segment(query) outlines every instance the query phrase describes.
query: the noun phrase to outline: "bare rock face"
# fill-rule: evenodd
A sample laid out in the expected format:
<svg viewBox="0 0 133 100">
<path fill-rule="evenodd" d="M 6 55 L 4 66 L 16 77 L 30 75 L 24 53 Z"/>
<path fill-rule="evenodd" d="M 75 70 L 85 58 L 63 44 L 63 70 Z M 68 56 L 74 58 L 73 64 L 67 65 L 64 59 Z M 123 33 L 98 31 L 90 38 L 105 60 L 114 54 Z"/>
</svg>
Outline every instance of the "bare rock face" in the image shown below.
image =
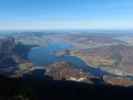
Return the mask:
<svg viewBox="0 0 133 100">
<path fill-rule="evenodd" d="M 58 62 L 48 65 L 46 69 L 46 73 L 45 74 L 51 77 L 53 77 L 54 80 L 67 80 L 80 81 L 84 81 L 88 80 L 88 75 L 80 70 L 75 68 L 74 67 L 73 65 L 67 62 L 63 61 L 59 62 Z"/>
</svg>

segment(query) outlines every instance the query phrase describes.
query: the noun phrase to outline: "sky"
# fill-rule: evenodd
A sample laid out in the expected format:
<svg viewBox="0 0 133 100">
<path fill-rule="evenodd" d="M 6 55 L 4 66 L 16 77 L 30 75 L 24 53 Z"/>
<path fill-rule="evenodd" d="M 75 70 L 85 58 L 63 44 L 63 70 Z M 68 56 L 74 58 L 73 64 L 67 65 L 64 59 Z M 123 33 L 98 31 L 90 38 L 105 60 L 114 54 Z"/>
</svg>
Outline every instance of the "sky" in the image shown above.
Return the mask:
<svg viewBox="0 0 133 100">
<path fill-rule="evenodd" d="M 129 29 L 133 29 L 133 0 L 0 0 L 0 30 L 29 30 L 58 29 L 120 29 L 120 30 L 124 29 L 128 30 Z"/>
</svg>

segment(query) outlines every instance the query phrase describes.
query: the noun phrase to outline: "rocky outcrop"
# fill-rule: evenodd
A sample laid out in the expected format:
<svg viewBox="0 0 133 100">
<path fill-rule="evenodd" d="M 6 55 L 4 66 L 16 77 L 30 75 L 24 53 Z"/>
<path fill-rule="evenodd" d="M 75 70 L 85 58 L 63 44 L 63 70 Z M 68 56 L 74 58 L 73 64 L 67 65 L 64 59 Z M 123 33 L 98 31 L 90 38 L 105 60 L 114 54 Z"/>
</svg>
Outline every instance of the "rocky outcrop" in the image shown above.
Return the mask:
<svg viewBox="0 0 133 100">
<path fill-rule="evenodd" d="M 46 68 L 46 73 L 45 74 L 51 77 L 53 77 L 54 80 L 66 80 L 81 81 L 89 81 L 89 78 L 87 74 L 80 70 L 75 68 L 74 67 L 73 65 L 67 62 L 63 61 L 59 62 L 58 62 L 48 65 Z"/>
</svg>

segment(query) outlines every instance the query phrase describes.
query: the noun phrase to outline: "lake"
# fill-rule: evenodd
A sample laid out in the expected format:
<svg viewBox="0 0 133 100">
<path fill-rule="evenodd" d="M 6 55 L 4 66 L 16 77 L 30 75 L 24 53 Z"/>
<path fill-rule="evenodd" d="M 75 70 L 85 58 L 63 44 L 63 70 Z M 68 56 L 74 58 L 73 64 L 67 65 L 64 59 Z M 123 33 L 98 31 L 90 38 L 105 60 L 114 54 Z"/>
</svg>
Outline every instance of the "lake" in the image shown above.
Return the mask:
<svg viewBox="0 0 133 100">
<path fill-rule="evenodd" d="M 61 42 L 63 43 L 51 43 L 49 44 L 45 47 L 36 47 L 32 48 L 32 49 L 29 54 L 28 57 L 35 65 L 44 67 L 46 65 L 51 64 L 58 61 L 65 61 L 70 63 L 74 65 L 75 66 L 77 67 L 75 68 L 81 69 L 98 77 L 100 77 L 104 75 L 105 74 L 107 73 L 105 72 L 100 69 L 93 68 L 87 65 L 84 61 L 79 58 L 75 56 L 71 56 L 66 54 L 67 55 L 61 56 L 57 56 L 53 53 L 55 52 L 59 52 L 64 50 L 69 49 L 69 50 L 74 49 L 72 45 L 65 43 Z"/>
</svg>

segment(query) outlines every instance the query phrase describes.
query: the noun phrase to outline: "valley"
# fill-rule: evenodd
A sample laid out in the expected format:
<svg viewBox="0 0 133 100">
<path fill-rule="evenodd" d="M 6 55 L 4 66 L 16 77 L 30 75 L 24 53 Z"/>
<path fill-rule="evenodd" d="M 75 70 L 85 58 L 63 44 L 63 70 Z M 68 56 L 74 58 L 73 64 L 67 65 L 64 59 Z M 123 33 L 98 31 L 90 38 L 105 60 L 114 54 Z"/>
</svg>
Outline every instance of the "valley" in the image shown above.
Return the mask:
<svg viewBox="0 0 133 100">
<path fill-rule="evenodd" d="M 112 84 L 113 80 L 111 82 L 107 80 L 108 79 L 103 77 L 105 76 L 112 77 L 112 79 L 116 80 L 118 80 L 114 77 L 119 77 L 123 80 L 127 79 L 128 81 L 128 77 L 133 77 L 133 65 L 132 61 L 133 57 L 133 49 L 132 45 L 127 44 L 129 43 L 118 38 L 121 37 L 121 34 L 116 36 L 108 33 L 103 35 L 102 34 L 90 33 L 85 33 L 81 32 L 77 33 L 70 32 L 66 33 L 61 33 L 33 32 L 23 32 L 21 33 L 10 34 L 9 38 L 5 37 L 1 36 L 2 40 L 0 40 L 1 42 L 0 46 L 1 58 L 5 60 L 1 62 L 7 65 L 7 67 L 2 67 L 2 63 L 0 69 L 0 73 L 10 77 L 24 77 L 25 80 L 29 77 L 33 77 L 33 73 L 35 74 L 34 76 L 43 79 L 45 74 L 51 77 L 56 80 L 65 80 L 82 81 L 92 83 L 94 82 L 90 82 L 90 78 L 96 78 L 103 79 L 106 83 L 106 81 Z M 41 70 L 41 74 L 36 73 L 36 70 Z M 12 61 L 11 65 L 8 65 L 7 64 L 11 62 Z M 5 42 L 7 45 L 6 47 L 4 44 Z M 133 80 L 130 78 L 129 82 Z M 69 76 L 66 75 L 69 74 Z M 6 53 L 5 51 L 6 48 Z"/>
</svg>

